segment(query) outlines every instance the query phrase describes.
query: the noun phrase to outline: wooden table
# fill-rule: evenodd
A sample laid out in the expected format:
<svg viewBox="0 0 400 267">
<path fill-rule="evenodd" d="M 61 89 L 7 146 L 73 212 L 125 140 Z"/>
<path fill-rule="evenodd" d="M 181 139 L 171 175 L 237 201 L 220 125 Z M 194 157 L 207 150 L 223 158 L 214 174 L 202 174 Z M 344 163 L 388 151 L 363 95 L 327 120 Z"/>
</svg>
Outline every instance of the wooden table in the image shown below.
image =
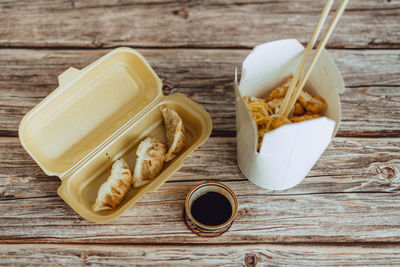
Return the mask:
<svg viewBox="0 0 400 267">
<path fill-rule="evenodd" d="M 400 265 L 400 2 L 396 0 L 352 0 L 328 44 L 328 49 L 344 77 L 347 91 L 342 95 L 342 121 L 336 137 L 303 182 L 290 190 L 272 191 L 262 189 L 247 181 L 236 165 L 235 114 L 233 82 L 234 71 L 255 45 L 277 39 L 296 38 L 305 44 L 323 6 L 322 1 L 242 1 L 236 0 L 196 1 L 133 0 L 121 1 L 98 0 L 16 1 L 8 0 L 0 2 L 0 265 L 84 265 L 88 264 L 121 265 L 147 264 L 178 265 L 287 265 Z M 69 67 L 81 68 L 118 46 L 129 46 L 137 49 L 146 57 L 163 81 L 165 93 L 183 93 L 206 108 L 212 116 L 214 126 L 210 139 L 186 159 L 182 169 L 156 192 L 148 194 L 120 218 L 107 224 L 95 224 L 80 218 L 56 193 L 60 179 L 46 176 L 19 144 L 18 127 L 22 116 L 57 87 L 57 76 Z M 239 213 L 231 229 L 220 237 L 202 238 L 195 235 L 186 227 L 182 219 L 183 202 L 190 188 L 206 179 L 224 182 L 235 191 L 239 200 Z"/>
</svg>

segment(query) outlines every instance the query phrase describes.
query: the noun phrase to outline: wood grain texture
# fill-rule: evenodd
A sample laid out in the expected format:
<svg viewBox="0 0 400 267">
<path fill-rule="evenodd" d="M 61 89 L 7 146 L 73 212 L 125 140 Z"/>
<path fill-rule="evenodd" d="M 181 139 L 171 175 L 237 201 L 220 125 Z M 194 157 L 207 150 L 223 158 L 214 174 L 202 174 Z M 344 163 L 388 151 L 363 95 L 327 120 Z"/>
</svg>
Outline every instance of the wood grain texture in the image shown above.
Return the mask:
<svg viewBox="0 0 400 267">
<path fill-rule="evenodd" d="M 0 242 L 49 242 L 66 243 L 70 242 L 89 243 L 205 243 L 290 242 L 379 242 L 384 241 L 398 242 L 400 238 L 400 215 L 397 211 L 400 207 L 400 160 L 399 138 L 372 139 L 337 138 L 317 163 L 304 182 L 292 189 L 283 191 L 271 191 L 259 188 L 248 181 L 241 175 L 236 165 L 235 144 L 234 138 L 211 138 L 202 146 L 187 158 L 182 169 L 156 192 L 148 194 L 117 220 L 107 224 L 96 224 L 85 221 L 66 205 L 55 193 L 60 181 L 55 177 L 46 177 L 23 150 L 20 146 L 16 138 L 1 138 L 0 143 L 0 162 L 0 209 L 4 214 L 0 219 Z M 239 212 L 234 224 L 228 232 L 220 237 L 211 239 L 197 237 L 187 229 L 182 219 L 182 210 L 185 197 L 190 188 L 204 180 L 221 180 L 234 190 L 239 200 Z"/>
<path fill-rule="evenodd" d="M 250 183 L 242 189 L 249 192 L 256 192 L 280 195 L 289 194 L 298 194 L 360 192 L 392 192 L 400 190 L 400 138 L 373 139 L 355 138 L 335 138 L 328 148 L 317 162 L 304 181 L 292 189 L 281 191 L 270 191 L 258 188 Z M 23 198 L 52 197 L 56 196 L 56 191 L 60 184 L 59 178 L 46 176 L 39 167 L 30 157 L 20 144 L 18 138 L 0 138 L 0 200 L 9 200 Z M 169 179 L 167 183 L 174 184 L 178 182 L 192 182 L 197 183 L 204 180 L 213 180 L 239 182 L 247 181 L 238 168 L 236 160 L 236 145 L 235 138 L 225 138 L 213 137 L 208 140 L 185 160 L 183 167 Z"/>
<path fill-rule="evenodd" d="M 338 136 L 368 136 L 372 135 L 391 136 L 400 136 L 400 70 L 397 66 L 400 59 L 400 50 L 331 50 L 330 53 L 341 71 L 347 87 L 346 92 L 341 96 L 342 106 L 342 122 L 339 129 Z M 166 94 L 179 92 L 183 93 L 206 108 L 212 114 L 214 135 L 221 134 L 235 136 L 235 112 L 233 84 L 234 67 L 240 67 L 241 63 L 250 51 L 246 50 L 184 49 L 139 49 L 147 59 L 164 82 L 164 90 Z M 22 117 L 26 113 L 58 86 L 57 76 L 71 66 L 81 69 L 108 52 L 110 50 L 23 50 L 1 49 L 0 54 L 0 120 L 0 136 L 16 136 L 19 123 Z"/>
<path fill-rule="evenodd" d="M 158 1 L 147 2 L 142 0 L 118 1 L 59 0 L 55 1 L 41 0 L 15 3 L 9 0 L 0 2 L 0 45 L 4 47 L 112 47 L 124 45 L 144 47 L 251 47 L 266 41 L 289 38 L 296 38 L 305 44 L 323 7 L 323 3 L 319 1 L 248 1 Z M 350 3 L 327 47 L 368 48 L 400 48 L 400 3 L 396 1 L 378 0 L 357 0 Z"/>
<path fill-rule="evenodd" d="M 295 38 L 306 43 L 323 5 L 323 1 L 256 0 L 252 1 L 232 0 L 205 1 L 201 0 L 58 0 L 54 1 L 42 0 L 22 1 L 2 0 L 0 7 L 0 266 L 144 265 L 171 266 L 194 265 L 242 266 L 269 265 L 342 266 L 351 265 L 400 265 L 400 57 L 400 0 L 352 0 L 328 44 L 330 53 L 342 74 L 347 88 L 342 97 L 342 121 L 337 136 L 301 184 L 289 190 L 275 191 L 262 189 L 249 182 L 240 172 L 236 160 L 234 92 L 232 86 L 234 71 L 255 45 L 276 39 Z M 57 87 L 57 76 L 71 66 L 81 69 L 117 46 L 137 47 L 164 82 L 164 94 L 183 93 L 206 108 L 212 116 L 214 127 L 212 137 L 186 159 L 182 168 L 154 193 L 149 193 L 118 219 L 106 224 L 94 224 L 79 217 L 56 193 L 60 183 L 59 178 L 46 176 L 23 149 L 18 140 L 18 126 L 22 116 Z M 183 222 L 183 204 L 187 193 L 192 187 L 205 180 L 216 180 L 226 183 L 238 195 L 239 212 L 230 230 L 221 236 L 212 239 L 195 236 Z"/>
<path fill-rule="evenodd" d="M 148 246 L 138 245 L 110 246 L 88 245 L 84 246 L 74 245 L 60 245 L 30 244 L 12 245 L 0 245 L 0 260 L 2 265 L 13 266 L 40 265 L 75 266 L 99 265 L 114 266 L 126 265 L 135 266 L 227 266 L 273 266 L 282 265 L 299 266 L 300 262 L 304 266 L 348 266 L 356 264 L 360 266 L 392 265 L 400 265 L 400 252 L 398 245 L 386 245 L 379 247 L 371 245 L 326 246 L 320 245 L 316 246 L 300 245 L 274 245 L 268 244 L 227 246 L 223 245 L 168 246 L 160 246 L 156 245 Z"/>
<path fill-rule="evenodd" d="M 0 209 L 5 213 L 0 219 L 0 242 L 13 243 L 31 242 L 36 243 L 168 243 L 178 244 L 195 243 L 225 243 L 229 244 L 266 242 L 275 243 L 310 242 L 308 243 L 323 242 L 337 243 L 346 242 L 399 242 L 400 238 L 399 214 L 400 202 L 400 192 L 386 193 L 349 193 L 274 195 L 268 195 L 265 191 L 251 192 L 243 189 L 248 182 L 224 182 L 237 193 L 239 204 L 239 212 L 230 230 L 219 237 L 213 238 L 200 237 L 192 233 L 186 226 L 182 218 L 184 200 L 187 192 L 200 181 L 195 182 L 169 183 L 162 186 L 156 193 L 148 194 L 138 202 L 121 217 L 114 221 L 104 224 L 94 224 L 81 218 L 58 197 L 19 199 L 0 201 Z"/>
</svg>

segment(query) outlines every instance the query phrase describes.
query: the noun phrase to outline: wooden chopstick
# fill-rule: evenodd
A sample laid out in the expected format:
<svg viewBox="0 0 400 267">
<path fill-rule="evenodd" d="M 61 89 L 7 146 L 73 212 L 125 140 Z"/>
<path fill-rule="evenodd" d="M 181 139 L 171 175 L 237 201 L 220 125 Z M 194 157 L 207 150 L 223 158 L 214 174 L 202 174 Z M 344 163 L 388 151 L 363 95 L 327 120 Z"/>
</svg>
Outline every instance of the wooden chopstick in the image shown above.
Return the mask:
<svg viewBox="0 0 400 267">
<path fill-rule="evenodd" d="M 326 19 L 333 4 L 334 0 L 328 0 L 326 3 L 324 8 L 311 36 L 306 48 L 303 54 L 299 65 L 294 76 L 283 101 L 280 108 L 279 113 L 280 116 L 283 116 L 284 112 L 287 107 L 288 103 L 293 92 L 296 87 L 298 80 L 303 71 L 304 67 L 311 52 L 312 48 L 313 48 Z"/>
<path fill-rule="evenodd" d="M 284 112 L 281 116 L 287 117 L 289 115 L 291 108 L 295 103 L 301 92 L 311 73 L 328 40 L 335 28 L 349 1 L 350 0 L 342 0 L 340 5 L 335 15 L 331 21 L 326 32 L 323 37 L 315 51 L 313 56 L 298 86 L 290 99 L 289 104 L 285 108 Z"/>
</svg>

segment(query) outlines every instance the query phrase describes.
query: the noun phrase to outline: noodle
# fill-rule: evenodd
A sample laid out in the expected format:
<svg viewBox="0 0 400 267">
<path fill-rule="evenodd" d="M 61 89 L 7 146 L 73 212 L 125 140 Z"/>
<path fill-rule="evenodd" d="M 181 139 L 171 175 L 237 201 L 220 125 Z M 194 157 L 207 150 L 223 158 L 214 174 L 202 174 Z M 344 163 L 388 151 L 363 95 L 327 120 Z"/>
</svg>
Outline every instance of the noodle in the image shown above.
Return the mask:
<svg viewBox="0 0 400 267">
<path fill-rule="evenodd" d="M 269 131 L 271 127 L 272 120 L 273 120 L 271 116 L 273 112 L 269 107 L 267 103 L 262 99 L 253 97 L 252 97 L 251 101 L 246 95 L 243 100 L 245 100 L 252 117 L 256 124 L 258 133 L 258 138 L 257 149 L 259 152 L 261 145 L 262 139 L 265 133 Z"/>
<path fill-rule="evenodd" d="M 257 128 L 258 141 L 257 144 L 257 151 L 260 150 L 262 141 L 264 134 L 285 124 L 293 123 L 316 118 L 322 116 L 321 112 L 326 108 L 326 101 L 320 96 L 313 97 L 306 92 L 302 92 L 292 111 L 293 115 L 288 116 L 291 118 L 279 117 L 278 112 L 281 104 L 285 96 L 292 78 L 290 75 L 282 85 L 273 90 L 265 99 L 261 98 L 244 96 L 244 99 Z"/>
</svg>

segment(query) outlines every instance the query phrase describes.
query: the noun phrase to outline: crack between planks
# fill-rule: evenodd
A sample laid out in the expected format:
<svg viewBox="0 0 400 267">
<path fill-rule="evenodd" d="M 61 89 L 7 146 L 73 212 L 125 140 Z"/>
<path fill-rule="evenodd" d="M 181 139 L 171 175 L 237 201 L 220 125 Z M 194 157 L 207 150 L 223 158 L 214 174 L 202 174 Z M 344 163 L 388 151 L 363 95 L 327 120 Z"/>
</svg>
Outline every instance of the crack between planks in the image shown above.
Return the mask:
<svg viewBox="0 0 400 267">
<path fill-rule="evenodd" d="M 277 194 L 275 193 L 253 194 L 246 194 L 245 197 L 259 196 L 270 197 L 281 197 L 285 196 L 286 197 L 297 196 L 320 195 L 336 195 L 353 194 L 351 195 L 358 194 L 389 194 L 396 195 L 399 191 L 383 191 L 374 190 L 370 191 L 342 191 L 320 192 L 315 192 L 293 193 L 281 193 Z M 57 195 L 50 195 L 46 196 L 24 197 L 8 197 L 0 198 L 0 202 L 7 201 L 21 200 L 38 199 L 44 199 L 51 198 L 62 199 Z M 216 179 L 221 182 L 242 182 L 247 181 L 247 179 L 221 180 Z M 146 204 L 153 203 L 151 204 L 162 202 L 164 204 L 165 200 L 161 201 L 140 201 L 141 204 Z M 180 182 L 184 183 L 189 181 L 168 181 L 165 183 L 175 183 Z M 176 200 L 170 200 L 166 202 L 182 201 L 179 199 Z M 194 182 L 199 182 L 199 180 L 191 180 Z M 237 196 L 239 199 L 243 196 L 239 195 Z M 311 178 L 310 176 L 305 178 Z"/>
<path fill-rule="evenodd" d="M 204 5 L 203 1 L 192 1 L 188 0 L 180 1 L 176 1 L 172 0 L 168 1 L 154 1 L 156 2 L 139 1 L 132 3 L 122 3 L 118 2 L 118 4 L 89 5 L 80 7 L 76 5 L 75 0 L 72 0 L 70 8 L 64 8 L 59 10 L 80 10 L 102 8 L 100 9 L 109 8 L 121 8 L 136 7 L 140 6 L 144 7 L 163 6 L 163 7 L 167 6 L 174 5 L 173 7 L 190 8 L 203 7 L 201 8 L 210 7 L 234 7 L 257 6 L 265 6 L 270 7 L 271 5 L 283 3 L 280 1 L 246 1 L 230 3 L 214 3 L 211 1 L 205 5 Z M 399 10 L 400 7 L 392 6 L 384 6 L 386 7 L 374 8 L 348 8 L 345 12 L 357 12 L 380 11 L 388 11 Z M 277 12 L 277 14 L 319 14 L 321 10 L 317 9 L 313 9 L 302 11 L 301 10 L 293 11 L 287 10 L 285 13 Z M 337 9 L 333 7 L 332 11 L 336 11 Z"/>
<path fill-rule="evenodd" d="M 400 84 L 396 85 L 398 84 L 389 84 L 391 85 L 385 84 L 375 84 L 373 85 L 356 85 L 346 86 L 346 88 L 362 88 L 369 87 L 367 88 L 376 87 L 391 87 L 395 88 L 400 87 Z"/>
<path fill-rule="evenodd" d="M 90 50 L 113 49 L 120 47 L 129 47 L 135 49 L 139 49 L 160 50 L 167 49 L 171 50 L 176 49 L 199 50 L 197 49 L 208 50 L 245 50 L 245 51 L 253 49 L 256 46 L 242 45 L 211 45 L 203 44 L 189 45 L 185 44 L 179 45 L 165 45 L 161 46 L 133 45 L 109 45 L 101 43 L 96 45 L 91 46 L 69 45 L 52 45 L 54 46 L 48 44 L 44 45 L 38 44 L 29 46 L 21 45 L 4 45 L 0 44 L 0 50 L 5 49 L 11 49 L 42 50 Z M 336 45 L 332 44 L 326 46 L 327 49 L 336 50 L 353 50 L 355 51 L 366 50 L 364 51 L 371 50 L 375 51 L 380 50 L 384 51 L 391 50 L 400 50 L 400 43 L 374 43 L 370 45 L 365 47 L 352 47 L 347 45 L 341 46 Z M 302 42 L 302 46 L 306 46 L 307 43 Z"/>
<path fill-rule="evenodd" d="M 57 195 L 43 195 L 45 196 L 40 196 L 24 197 L 12 197 L 8 196 L 2 197 L 0 198 L 0 202 L 5 201 L 19 200 L 36 199 L 40 199 L 53 198 L 57 198 L 62 199 Z"/>
<path fill-rule="evenodd" d="M 392 194 L 396 195 L 399 191 L 380 191 L 374 190 L 372 191 L 357 191 L 341 192 L 337 191 L 327 192 L 319 192 L 299 193 L 278 194 L 269 193 L 263 194 L 247 194 L 245 195 L 246 197 L 257 196 L 276 197 L 287 196 L 298 196 L 319 195 L 334 195 L 355 194 L 361 194 L 359 195 L 366 194 Z M 240 195 L 237 197 L 240 198 Z"/>
<path fill-rule="evenodd" d="M 200 7 L 204 8 L 205 7 L 235 7 L 260 6 L 265 6 L 269 7 L 271 4 L 275 4 L 280 3 L 279 1 L 263 2 L 241 2 L 226 4 L 211 3 L 207 5 L 195 3 L 191 3 L 190 1 L 182 2 L 170 1 L 165 2 L 158 2 L 148 3 L 144 2 L 132 3 L 121 3 L 118 5 L 107 4 L 99 6 L 89 5 L 87 6 L 77 7 L 73 1 L 72 10 L 80 10 L 95 9 L 99 8 L 104 9 L 104 8 L 115 9 L 121 8 L 136 7 L 142 6 L 143 7 L 162 6 L 167 7 L 172 4 L 176 4 L 176 8 L 189 8 L 191 9 Z M 382 8 L 350 8 L 345 11 L 348 12 L 364 12 L 387 11 L 395 11 L 400 10 L 400 7 L 384 7 Z M 312 10 L 298 10 L 294 11 L 286 10 L 285 12 L 281 11 L 275 11 L 276 14 L 287 15 L 307 14 L 312 15 L 320 14 L 320 11 L 316 9 L 315 10 L 311 9 Z M 338 10 L 334 7 L 331 12 L 335 12 Z M 70 9 L 62 9 L 68 11 L 72 9 Z"/>
<path fill-rule="evenodd" d="M 380 138 L 395 138 L 400 137 L 400 129 L 396 130 L 375 130 L 377 131 L 372 130 L 368 131 L 369 130 L 363 131 L 342 131 L 339 129 L 335 137 L 340 138 L 369 138 L 373 139 Z M 236 137 L 236 130 L 213 130 L 210 137 L 221 138 L 232 138 Z M 0 140 L 5 138 L 10 139 L 15 139 L 19 138 L 18 135 L 18 131 L 2 130 L 0 128 Z"/>
<path fill-rule="evenodd" d="M 400 129 L 398 130 L 387 130 L 367 131 L 342 131 L 339 129 L 335 137 L 340 138 L 368 138 L 372 139 L 383 138 L 396 138 L 400 137 Z"/>
<path fill-rule="evenodd" d="M 229 3 L 216 3 L 210 2 L 205 5 L 201 2 L 194 2 L 189 0 L 183 1 L 165 1 L 151 2 L 149 3 L 145 1 L 141 2 L 129 3 L 118 3 L 118 5 L 108 4 L 98 6 L 94 5 L 90 5 L 81 7 L 77 7 L 74 0 L 73 0 L 71 7 L 75 10 L 85 9 L 106 8 L 114 8 L 127 7 L 144 6 L 148 7 L 157 6 L 167 6 L 173 4 L 179 5 L 177 7 L 191 8 L 202 7 L 230 7 L 235 6 L 239 7 L 246 6 L 270 6 L 276 4 L 280 4 L 282 1 L 267 1 L 263 2 L 253 1 L 248 1 Z M 388 11 L 399 10 L 399 7 L 386 6 L 388 7 L 374 8 L 348 8 L 345 12 L 357 12 L 380 11 Z M 304 11 L 298 10 L 294 12 L 288 11 L 284 13 L 277 12 L 277 14 L 318 14 L 321 12 L 318 10 L 314 10 Z M 333 8 L 332 11 L 336 12 L 337 8 Z"/>
<path fill-rule="evenodd" d="M 222 247 L 227 246 L 236 247 L 257 245 L 286 246 L 311 246 L 318 247 L 316 246 L 349 247 L 354 247 L 358 246 L 365 247 L 388 246 L 400 246 L 400 241 L 359 241 L 351 242 L 347 241 L 341 242 L 320 242 L 316 241 L 304 242 L 264 242 L 260 241 L 248 242 L 242 242 L 238 241 L 232 242 L 204 243 L 171 243 L 161 242 L 157 243 L 153 242 L 137 242 L 111 243 L 106 241 L 97 243 L 93 242 L 63 242 L 63 243 L 52 241 L 54 242 L 46 241 L 39 241 L 41 238 L 26 238 L 28 239 L 20 238 L 18 239 L 8 239 L 0 240 L 0 245 L 25 245 L 29 244 L 42 245 L 50 245 L 67 246 L 71 245 L 82 246 L 82 245 L 89 246 L 97 246 L 101 247 L 118 246 L 124 247 L 129 246 L 143 246 L 148 247 L 152 246 L 169 247 L 199 247 L 203 246 L 212 247 Z M 63 239 L 51 238 L 57 240 L 61 240 Z M 21 243 L 17 243 L 14 241 L 21 241 Z M 40 242 L 35 242 L 37 240 Z"/>
<path fill-rule="evenodd" d="M 108 45 L 100 44 L 96 46 L 88 46 L 70 45 L 58 46 L 60 45 L 50 46 L 41 46 L 40 44 L 31 46 L 17 45 L 13 46 L 5 45 L 0 45 L 0 49 L 13 49 L 42 50 L 93 50 L 114 49 L 120 47 L 129 47 L 135 49 L 143 49 L 156 50 L 167 49 L 165 50 L 182 49 L 192 50 L 201 49 L 210 50 L 214 49 L 229 50 L 249 50 L 253 48 L 252 46 L 245 46 L 239 45 L 235 46 L 229 45 L 223 46 L 225 45 L 217 46 L 200 44 L 198 45 L 175 45 L 167 46 L 169 45 L 157 46 L 135 45 L 136 46 L 122 45 Z"/>
</svg>

